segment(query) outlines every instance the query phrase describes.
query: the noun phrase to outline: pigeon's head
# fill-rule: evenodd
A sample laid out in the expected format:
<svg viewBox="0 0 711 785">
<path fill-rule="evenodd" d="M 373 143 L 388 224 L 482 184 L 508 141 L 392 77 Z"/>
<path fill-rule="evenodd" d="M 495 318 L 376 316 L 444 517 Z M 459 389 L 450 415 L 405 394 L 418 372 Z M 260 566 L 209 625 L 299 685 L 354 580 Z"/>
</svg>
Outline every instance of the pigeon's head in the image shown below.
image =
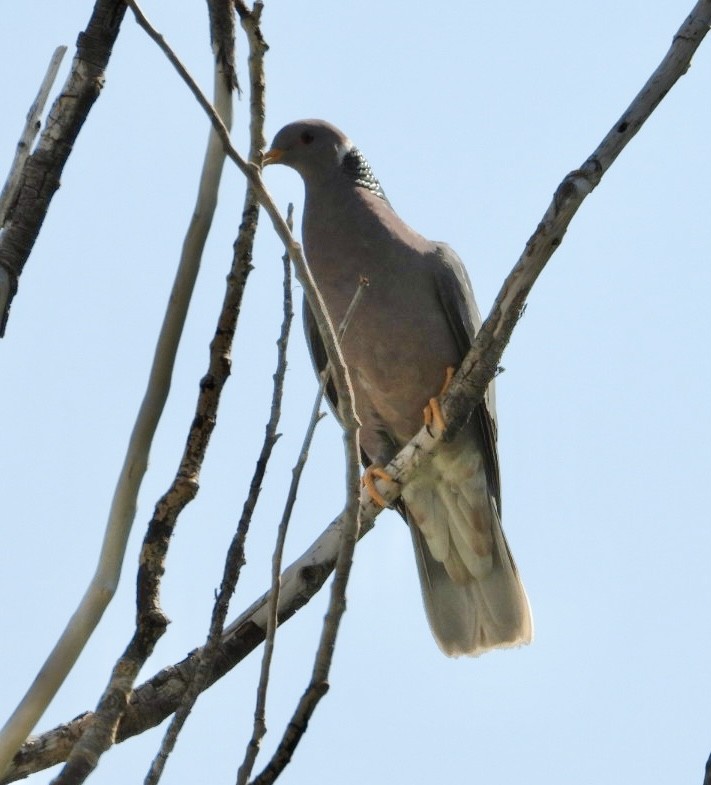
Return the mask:
<svg viewBox="0 0 711 785">
<path fill-rule="evenodd" d="M 305 178 L 327 174 L 336 171 L 352 148 L 353 144 L 346 135 L 334 126 L 322 120 L 309 119 L 294 122 L 283 127 L 275 136 L 270 149 L 264 155 L 264 165 L 278 163 L 290 166 Z"/>
<path fill-rule="evenodd" d="M 263 165 L 278 163 L 289 166 L 298 172 L 307 184 L 339 177 L 351 187 L 363 188 L 387 202 L 388 201 L 379 182 L 375 177 L 370 166 L 359 150 L 343 132 L 326 121 L 313 119 L 297 121 L 283 127 L 275 136 L 271 148 L 264 154 Z"/>
</svg>

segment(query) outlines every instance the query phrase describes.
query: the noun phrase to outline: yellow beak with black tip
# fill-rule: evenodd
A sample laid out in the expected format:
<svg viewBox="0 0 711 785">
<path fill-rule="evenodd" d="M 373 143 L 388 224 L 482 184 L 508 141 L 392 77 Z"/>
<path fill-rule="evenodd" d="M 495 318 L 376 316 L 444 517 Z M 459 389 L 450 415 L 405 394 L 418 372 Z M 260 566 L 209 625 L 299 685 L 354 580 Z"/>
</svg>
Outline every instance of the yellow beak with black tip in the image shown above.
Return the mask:
<svg viewBox="0 0 711 785">
<path fill-rule="evenodd" d="M 263 157 L 262 165 L 265 166 L 272 164 L 278 163 L 283 156 L 284 155 L 284 151 L 276 148 L 272 148 L 265 153 Z"/>
</svg>

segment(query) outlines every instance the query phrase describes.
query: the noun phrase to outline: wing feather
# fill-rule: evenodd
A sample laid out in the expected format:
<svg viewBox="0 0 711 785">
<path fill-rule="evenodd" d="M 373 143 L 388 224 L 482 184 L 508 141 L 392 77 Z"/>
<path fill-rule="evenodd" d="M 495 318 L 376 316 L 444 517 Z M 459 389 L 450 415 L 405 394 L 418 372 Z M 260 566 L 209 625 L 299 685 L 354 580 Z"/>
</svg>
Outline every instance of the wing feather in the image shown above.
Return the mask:
<svg viewBox="0 0 711 785">
<path fill-rule="evenodd" d="M 436 243 L 436 251 L 439 262 L 435 275 L 438 295 L 461 354 L 460 363 L 469 350 L 482 323 L 469 278 L 465 267 L 458 255 L 445 243 Z M 500 477 L 496 445 L 497 431 L 495 405 L 495 387 L 493 379 L 485 396 L 484 402 L 475 408 L 472 419 L 479 424 L 483 443 L 485 459 L 485 468 L 491 491 L 496 501 L 499 514 L 501 514 L 501 492 Z"/>
</svg>

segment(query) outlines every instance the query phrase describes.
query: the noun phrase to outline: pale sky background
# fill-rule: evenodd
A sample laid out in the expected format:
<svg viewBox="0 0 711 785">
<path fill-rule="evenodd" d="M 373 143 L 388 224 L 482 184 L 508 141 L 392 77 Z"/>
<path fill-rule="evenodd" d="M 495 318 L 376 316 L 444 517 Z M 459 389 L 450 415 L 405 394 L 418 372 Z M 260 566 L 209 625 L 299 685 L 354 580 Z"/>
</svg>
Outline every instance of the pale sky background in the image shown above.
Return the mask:
<svg viewBox="0 0 711 785">
<path fill-rule="evenodd" d="M 332 674 L 332 685 L 282 782 L 387 783 L 700 784 L 711 747 L 711 583 L 710 564 L 711 376 L 711 40 L 705 40 L 687 75 L 679 82 L 584 205 L 535 288 L 503 359 L 498 398 L 505 529 L 532 602 L 537 636 L 531 647 L 454 661 L 443 657 L 431 638 L 421 605 L 409 535 L 397 515 L 386 512 L 358 548 Z M 156 336 L 192 205 L 208 132 L 207 120 L 165 59 L 128 14 L 109 66 L 105 89 L 81 133 L 23 278 L 0 354 L 2 546 L 0 550 L 2 721 L 26 689 L 83 593 L 93 572 L 113 489 L 145 382 Z M 397 211 L 425 236 L 450 242 L 467 265 L 484 314 L 536 226 L 562 176 L 585 160 L 656 67 L 690 8 L 691 0 L 512 3 L 377 3 L 268 1 L 262 28 L 269 43 L 267 137 L 294 118 L 323 117 L 342 127 L 365 153 Z M 180 659 L 204 639 L 209 611 L 266 421 L 281 309 L 281 247 L 263 219 L 235 350 L 235 360 L 196 501 L 182 516 L 170 551 L 162 605 L 172 621 L 142 677 Z M 174 377 L 172 395 L 158 432 L 118 595 L 71 676 L 38 727 L 39 732 L 93 707 L 132 629 L 135 564 L 144 526 L 177 465 L 218 312 L 242 203 L 243 177 L 229 164 Z M 27 111 L 55 46 L 74 43 L 90 16 L 91 0 L 2 4 L 0 63 L 3 73 L 0 169 L 7 170 Z M 261 649 L 201 698 L 165 771 L 164 783 L 233 782 L 250 730 Z M 281 432 L 253 529 L 232 618 L 266 588 L 274 529 L 316 387 L 295 320 Z M 305 548 L 343 505 L 341 439 L 331 418 L 321 424 L 286 545 L 289 562 Z M 323 593 L 279 632 L 265 748 L 270 753 L 307 681 L 326 597 Z M 205 4 L 151 1 L 144 8 L 205 88 L 212 88 Z M 103 785 L 141 783 L 161 736 L 155 731 L 112 749 L 91 781 Z M 295 173 L 274 166 L 265 179 L 280 206 L 294 200 L 300 222 L 303 186 Z M 234 142 L 246 150 L 247 103 L 237 103 Z M 244 39 L 239 37 L 240 73 L 245 81 Z M 31 781 L 46 784 L 56 772 L 44 772 Z"/>
</svg>

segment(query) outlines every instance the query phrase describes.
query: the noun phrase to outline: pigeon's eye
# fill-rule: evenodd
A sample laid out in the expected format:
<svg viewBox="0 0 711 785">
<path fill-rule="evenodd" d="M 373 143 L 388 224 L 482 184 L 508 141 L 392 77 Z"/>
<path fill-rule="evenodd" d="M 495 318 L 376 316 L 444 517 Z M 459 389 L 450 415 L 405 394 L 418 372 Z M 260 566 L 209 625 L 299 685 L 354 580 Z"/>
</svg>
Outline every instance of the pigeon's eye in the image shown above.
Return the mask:
<svg viewBox="0 0 711 785">
<path fill-rule="evenodd" d="M 303 131 L 305 132 L 302 132 L 301 137 L 300 136 L 302 142 L 307 145 L 312 143 L 314 139 L 314 138 L 313 134 L 307 131 Z"/>
</svg>

